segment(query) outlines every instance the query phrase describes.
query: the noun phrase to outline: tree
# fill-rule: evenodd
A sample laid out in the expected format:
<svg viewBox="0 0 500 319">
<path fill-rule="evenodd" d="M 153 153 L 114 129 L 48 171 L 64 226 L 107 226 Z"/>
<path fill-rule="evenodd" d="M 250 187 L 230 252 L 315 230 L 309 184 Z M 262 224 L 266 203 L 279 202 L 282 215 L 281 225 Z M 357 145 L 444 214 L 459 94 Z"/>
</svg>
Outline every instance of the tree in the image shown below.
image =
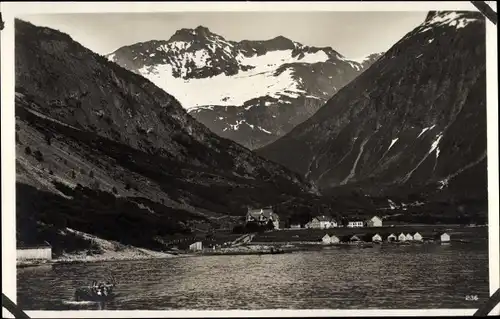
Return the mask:
<svg viewBox="0 0 500 319">
<path fill-rule="evenodd" d="M 114 186 L 113 185 L 112 192 L 115 194 L 119 193 L 118 192 L 116 187 Z"/>
<path fill-rule="evenodd" d="M 29 146 L 28 145 L 25 149 L 25 154 L 30 155 L 31 155 L 32 152 Z"/>
<path fill-rule="evenodd" d="M 269 220 L 266 225 L 265 229 L 268 230 L 273 230 L 275 229 L 274 224 L 272 220 Z"/>
</svg>

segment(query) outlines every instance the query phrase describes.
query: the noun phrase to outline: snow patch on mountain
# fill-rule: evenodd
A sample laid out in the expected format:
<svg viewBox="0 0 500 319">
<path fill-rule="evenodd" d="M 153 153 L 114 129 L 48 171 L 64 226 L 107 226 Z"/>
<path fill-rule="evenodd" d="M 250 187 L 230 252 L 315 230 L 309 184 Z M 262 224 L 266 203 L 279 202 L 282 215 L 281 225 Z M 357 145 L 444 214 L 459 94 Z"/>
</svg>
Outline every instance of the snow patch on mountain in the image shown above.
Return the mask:
<svg viewBox="0 0 500 319">
<path fill-rule="evenodd" d="M 324 51 L 320 50 L 316 52 L 296 56 L 292 56 L 292 50 L 283 50 L 271 51 L 261 55 L 254 54 L 248 57 L 240 53 L 235 57 L 239 64 L 252 68 L 245 71 L 240 70 L 236 75 L 227 75 L 222 73 L 212 77 L 184 79 L 189 70 L 187 65 L 194 65 L 197 69 L 210 65 L 210 54 L 207 49 L 201 49 L 193 52 L 186 52 L 181 55 L 182 59 L 154 65 L 146 65 L 138 69 L 138 73 L 146 77 L 156 85 L 176 97 L 185 109 L 190 110 L 204 105 L 241 106 L 247 101 L 254 98 L 267 95 L 276 99 L 283 97 L 297 98 L 307 92 L 300 87 L 300 82 L 294 77 L 294 71 L 292 67 L 278 70 L 283 64 L 294 63 L 302 63 L 311 64 L 328 61 L 329 57 Z M 170 50 L 174 51 L 185 50 L 191 44 L 183 41 L 176 41 L 168 44 L 161 45 L 158 49 L 166 52 Z M 175 70 L 180 71 L 180 76 L 175 75 Z M 113 61 L 114 54 L 107 57 Z M 361 67 L 353 63 L 358 71 Z"/>
</svg>

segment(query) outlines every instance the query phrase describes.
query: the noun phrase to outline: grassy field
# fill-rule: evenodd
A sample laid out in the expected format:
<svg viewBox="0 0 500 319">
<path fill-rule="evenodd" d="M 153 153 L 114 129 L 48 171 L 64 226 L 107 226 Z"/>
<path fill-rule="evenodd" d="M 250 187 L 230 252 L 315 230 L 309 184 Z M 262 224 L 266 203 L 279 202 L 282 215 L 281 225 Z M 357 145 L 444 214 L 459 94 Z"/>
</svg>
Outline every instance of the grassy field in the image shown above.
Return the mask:
<svg viewBox="0 0 500 319">
<path fill-rule="evenodd" d="M 253 242 L 279 242 L 302 241 L 319 241 L 325 234 L 334 235 L 338 237 L 348 235 L 353 235 L 362 236 L 368 233 L 373 234 L 377 233 L 382 234 L 393 233 L 397 236 L 402 232 L 406 234 L 418 232 L 425 238 L 429 237 L 432 238 L 435 234 L 445 232 L 449 234 L 452 240 L 480 241 L 488 239 L 488 227 L 467 227 L 452 225 L 408 225 L 404 226 L 385 227 L 369 228 L 342 228 L 320 229 L 305 229 L 283 230 L 272 231 L 264 233 L 258 234 L 254 237 Z"/>
</svg>

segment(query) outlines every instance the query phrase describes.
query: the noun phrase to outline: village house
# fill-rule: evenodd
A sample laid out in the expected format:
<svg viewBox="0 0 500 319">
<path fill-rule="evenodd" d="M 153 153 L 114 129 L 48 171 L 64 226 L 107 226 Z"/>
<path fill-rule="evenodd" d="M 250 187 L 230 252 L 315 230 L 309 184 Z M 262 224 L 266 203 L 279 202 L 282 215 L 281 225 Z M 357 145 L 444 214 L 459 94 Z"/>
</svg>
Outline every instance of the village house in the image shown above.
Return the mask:
<svg viewBox="0 0 500 319">
<path fill-rule="evenodd" d="M 413 237 L 409 232 L 406 236 L 406 240 L 409 241 L 413 241 L 414 238 Z"/>
<path fill-rule="evenodd" d="M 290 227 L 292 229 L 301 229 L 301 225 L 299 224 L 291 224 Z"/>
<path fill-rule="evenodd" d="M 416 241 L 422 241 L 423 239 L 423 237 L 417 232 L 413 235 L 413 239 Z"/>
<path fill-rule="evenodd" d="M 354 228 L 363 227 L 364 225 L 363 221 L 349 221 L 347 227 L 352 228 Z"/>
<path fill-rule="evenodd" d="M 337 236 L 333 235 L 330 236 L 330 241 L 332 244 L 336 244 L 340 242 L 340 240 Z"/>
<path fill-rule="evenodd" d="M 257 222 L 258 224 L 262 226 L 266 225 L 271 220 L 274 226 L 274 229 L 279 229 L 280 224 L 280 220 L 278 215 L 270 208 L 258 209 L 250 209 L 249 207 L 246 217 L 246 222 Z"/>
<path fill-rule="evenodd" d="M 52 247 L 46 240 L 43 244 L 30 246 L 26 245 L 18 245 L 17 250 L 17 259 L 25 261 L 26 260 L 52 260 Z"/>
<path fill-rule="evenodd" d="M 377 216 L 374 216 L 366 222 L 366 226 L 369 227 L 382 227 L 382 219 Z"/>
<path fill-rule="evenodd" d="M 387 241 L 389 242 L 393 242 L 397 240 L 397 237 L 393 234 L 391 234 L 387 236 Z"/>
<path fill-rule="evenodd" d="M 379 234 L 375 234 L 372 238 L 372 242 L 382 242 L 382 238 Z"/>
<path fill-rule="evenodd" d="M 406 241 L 406 235 L 403 233 L 401 233 L 398 237 L 398 241 L 399 241 L 403 242 Z"/>
<path fill-rule="evenodd" d="M 323 216 L 318 216 L 313 218 L 310 222 L 306 224 L 306 228 L 321 229 L 327 229 L 335 227 L 337 227 L 337 222 L 331 218 L 332 217 L 321 215 Z"/>
</svg>

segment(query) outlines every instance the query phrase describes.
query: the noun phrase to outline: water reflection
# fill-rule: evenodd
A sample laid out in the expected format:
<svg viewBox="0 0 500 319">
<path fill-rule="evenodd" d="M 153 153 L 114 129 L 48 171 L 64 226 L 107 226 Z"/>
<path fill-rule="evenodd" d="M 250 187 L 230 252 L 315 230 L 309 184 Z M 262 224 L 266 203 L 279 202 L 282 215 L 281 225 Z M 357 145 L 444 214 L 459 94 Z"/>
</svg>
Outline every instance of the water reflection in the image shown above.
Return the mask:
<svg viewBox="0 0 500 319">
<path fill-rule="evenodd" d="M 362 309 L 373 308 L 477 308 L 488 296 L 488 262 L 486 245 L 454 244 L 450 245 L 386 246 L 363 249 L 352 248 L 302 252 L 278 255 L 213 256 L 146 261 L 64 265 L 56 266 L 51 270 L 18 270 L 18 302 L 26 309 L 73 309 L 72 296 L 76 285 L 86 285 L 96 274 L 112 269 L 118 282 L 117 292 L 118 296 L 113 302 L 106 305 L 106 309 L 132 310 L 137 309 L 165 310 L 172 309 Z M 479 300 L 464 304 L 467 293 L 479 295 Z M 98 305 L 79 305 L 80 308 L 95 309 Z"/>
</svg>

